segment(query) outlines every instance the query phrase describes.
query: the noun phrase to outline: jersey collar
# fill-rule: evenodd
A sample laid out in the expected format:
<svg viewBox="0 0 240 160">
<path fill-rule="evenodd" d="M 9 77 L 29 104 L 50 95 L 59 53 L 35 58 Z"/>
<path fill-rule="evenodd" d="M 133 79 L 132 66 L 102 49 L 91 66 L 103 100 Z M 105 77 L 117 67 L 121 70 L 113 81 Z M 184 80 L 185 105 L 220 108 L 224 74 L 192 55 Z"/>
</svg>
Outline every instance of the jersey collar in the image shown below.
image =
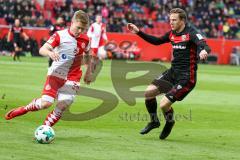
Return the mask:
<svg viewBox="0 0 240 160">
<path fill-rule="evenodd" d="M 71 33 L 70 29 L 68 29 L 68 33 L 74 38 L 77 38 L 72 34 L 74 33 Z"/>
<path fill-rule="evenodd" d="M 68 27 L 68 31 L 69 35 L 76 39 L 77 39 L 83 36 L 82 35 L 81 33 L 78 37 L 76 37 L 74 36 L 73 33 L 72 34 L 69 28 Z"/>
<path fill-rule="evenodd" d="M 184 28 L 181 32 L 177 33 L 176 31 L 173 31 L 174 34 L 178 36 L 184 34 L 188 27 L 188 23 L 187 25 L 186 23 Z"/>
</svg>

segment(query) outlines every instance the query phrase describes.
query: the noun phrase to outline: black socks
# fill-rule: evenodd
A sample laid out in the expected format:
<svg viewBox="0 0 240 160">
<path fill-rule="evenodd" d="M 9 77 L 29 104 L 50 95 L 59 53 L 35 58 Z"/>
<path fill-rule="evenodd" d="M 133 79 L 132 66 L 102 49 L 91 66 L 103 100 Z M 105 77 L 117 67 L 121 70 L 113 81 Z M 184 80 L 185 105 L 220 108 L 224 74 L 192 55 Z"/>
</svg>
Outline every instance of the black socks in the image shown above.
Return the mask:
<svg viewBox="0 0 240 160">
<path fill-rule="evenodd" d="M 152 98 L 154 99 L 145 99 L 145 104 L 148 111 L 150 115 L 151 122 L 159 122 L 159 120 L 157 114 L 157 102 L 156 98 Z"/>
</svg>

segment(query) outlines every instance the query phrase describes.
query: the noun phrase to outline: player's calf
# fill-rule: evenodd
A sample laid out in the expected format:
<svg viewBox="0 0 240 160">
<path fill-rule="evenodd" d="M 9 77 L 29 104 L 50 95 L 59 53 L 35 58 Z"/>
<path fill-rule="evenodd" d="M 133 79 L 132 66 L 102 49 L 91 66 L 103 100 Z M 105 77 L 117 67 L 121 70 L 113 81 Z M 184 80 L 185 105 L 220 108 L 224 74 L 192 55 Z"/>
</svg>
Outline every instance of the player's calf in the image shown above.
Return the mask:
<svg viewBox="0 0 240 160">
<path fill-rule="evenodd" d="M 52 126 L 56 124 L 61 118 L 63 111 L 61 110 L 56 107 L 53 111 L 48 114 L 43 124 L 43 125 Z"/>
<path fill-rule="evenodd" d="M 61 118 L 63 113 L 66 109 L 67 108 L 71 105 L 72 101 L 73 100 L 64 100 L 66 101 L 61 101 L 57 103 L 57 105 L 53 111 L 48 114 L 43 124 L 44 125 L 52 126 L 56 124 Z"/>
</svg>

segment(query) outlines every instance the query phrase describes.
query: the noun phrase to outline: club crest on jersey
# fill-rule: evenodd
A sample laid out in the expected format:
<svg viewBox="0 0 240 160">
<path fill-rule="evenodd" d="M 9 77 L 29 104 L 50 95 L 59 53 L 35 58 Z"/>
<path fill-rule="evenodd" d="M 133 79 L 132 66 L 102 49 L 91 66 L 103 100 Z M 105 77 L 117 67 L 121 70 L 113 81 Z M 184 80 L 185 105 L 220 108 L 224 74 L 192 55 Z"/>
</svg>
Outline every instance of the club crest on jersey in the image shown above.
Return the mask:
<svg viewBox="0 0 240 160">
<path fill-rule="evenodd" d="M 86 48 L 86 44 L 84 43 L 82 43 L 81 46 L 82 49 L 85 49 Z"/>
<path fill-rule="evenodd" d="M 185 41 L 187 37 L 185 36 L 187 35 L 182 35 L 181 39 L 182 37 L 182 41 Z"/>
<path fill-rule="evenodd" d="M 51 87 L 48 83 L 45 88 L 45 90 L 51 90 Z"/>
</svg>

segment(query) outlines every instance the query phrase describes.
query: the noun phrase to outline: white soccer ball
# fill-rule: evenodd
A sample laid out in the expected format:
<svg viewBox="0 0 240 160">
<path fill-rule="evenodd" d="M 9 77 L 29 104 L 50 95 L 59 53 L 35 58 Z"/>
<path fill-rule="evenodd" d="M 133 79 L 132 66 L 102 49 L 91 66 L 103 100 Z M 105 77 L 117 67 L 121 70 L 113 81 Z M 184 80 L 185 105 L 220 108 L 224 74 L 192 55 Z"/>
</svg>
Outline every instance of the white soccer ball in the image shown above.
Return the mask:
<svg viewBox="0 0 240 160">
<path fill-rule="evenodd" d="M 44 144 L 48 144 L 52 142 L 54 140 L 55 134 L 54 130 L 49 126 L 45 125 L 42 125 L 38 127 L 35 131 L 35 138 L 38 143 Z"/>
</svg>

